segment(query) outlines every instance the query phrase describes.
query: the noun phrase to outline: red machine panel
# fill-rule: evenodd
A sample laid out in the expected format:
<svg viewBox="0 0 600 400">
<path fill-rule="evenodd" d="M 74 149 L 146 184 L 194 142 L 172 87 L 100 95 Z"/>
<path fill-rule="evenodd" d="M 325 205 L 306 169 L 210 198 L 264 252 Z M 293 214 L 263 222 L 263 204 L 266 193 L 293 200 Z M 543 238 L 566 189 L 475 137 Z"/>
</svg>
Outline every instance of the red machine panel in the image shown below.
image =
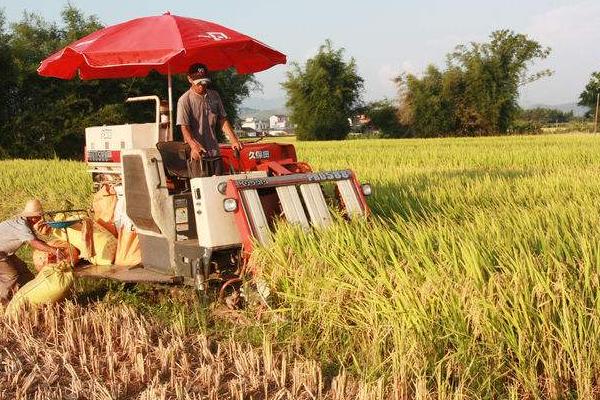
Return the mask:
<svg viewBox="0 0 600 400">
<path fill-rule="evenodd" d="M 269 143 L 246 143 L 240 152 L 239 159 L 236 157 L 230 145 L 221 145 L 220 148 L 224 163 L 227 170 L 231 168 L 235 171 L 253 171 L 263 169 L 261 166 L 265 166 L 272 162 L 283 164 L 297 163 L 297 158 L 294 146 L 291 144 Z"/>
</svg>

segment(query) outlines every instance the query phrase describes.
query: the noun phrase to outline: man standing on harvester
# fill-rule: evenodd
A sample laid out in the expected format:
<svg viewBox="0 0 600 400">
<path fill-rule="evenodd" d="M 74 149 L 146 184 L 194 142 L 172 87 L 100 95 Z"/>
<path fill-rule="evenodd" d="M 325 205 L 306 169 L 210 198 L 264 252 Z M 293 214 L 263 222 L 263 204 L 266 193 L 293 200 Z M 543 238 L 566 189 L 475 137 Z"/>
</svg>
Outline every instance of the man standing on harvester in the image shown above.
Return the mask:
<svg viewBox="0 0 600 400">
<path fill-rule="evenodd" d="M 184 140 L 190 147 L 192 160 L 200 160 L 202 156 L 209 157 L 218 157 L 220 153 L 216 130 L 217 126 L 226 134 L 234 150 L 241 150 L 242 146 L 229 121 L 221 99 L 217 91 L 206 88 L 210 81 L 207 67 L 202 64 L 194 64 L 189 68 L 187 76 L 192 87 L 179 98 L 177 109 L 177 123 L 181 128 Z M 216 171 L 215 175 L 220 175 L 222 171 Z M 223 169 L 221 164 L 218 169 Z"/>
<path fill-rule="evenodd" d="M 37 238 L 34 230 L 40 230 L 44 223 L 42 217 L 44 213 L 40 201 L 36 199 L 27 202 L 24 211 L 17 216 L 0 223 L 0 303 L 7 302 L 16 290 L 34 277 L 24 262 L 14 254 L 24 243 L 29 243 L 32 248 L 49 253 L 58 254 L 59 259 L 65 259 L 64 250 L 50 246 L 43 241 Z"/>
</svg>

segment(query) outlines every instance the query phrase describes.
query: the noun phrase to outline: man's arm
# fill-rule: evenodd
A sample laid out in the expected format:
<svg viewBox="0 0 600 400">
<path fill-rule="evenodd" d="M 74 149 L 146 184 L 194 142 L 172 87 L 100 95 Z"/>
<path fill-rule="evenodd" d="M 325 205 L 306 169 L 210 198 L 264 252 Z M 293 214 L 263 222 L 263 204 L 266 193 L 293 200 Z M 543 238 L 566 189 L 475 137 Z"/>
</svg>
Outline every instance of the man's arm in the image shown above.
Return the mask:
<svg viewBox="0 0 600 400">
<path fill-rule="evenodd" d="M 184 140 L 191 148 L 191 158 L 194 160 L 199 160 L 201 157 L 201 153 L 207 152 L 206 151 L 203 146 L 197 141 L 193 137 L 189 126 L 185 125 L 181 125 L 181 129 Z"/>
<path fill-rule="evenodd" d="M 225 116 L 220 118 L 220 123 L 222 131 L 225 133 L 229 140 L 232 145 L 233 150 L 234 149 L 241 150 L 243 146 L 242 145 L 234 131 L 233 128 L 230 123 Z"/>
<path fill-rule="evenodd" d="M 64 253 L 63 249 L 50 246 L 41 240 L 37 239 L 34 239 L 29 241 L 29 245 L 30 244 L 32 248 L 49 253 L 55 254 L 58 250 L 61 258 L 64 258 Z"/>
<path fill-rule="evenodd" d="M 219 118 L 218 123 L 222 130 L 228 138 L 231 144 L 233 149 L 237 149 L 239 152 L 242 148 L 242 145 L 234 131 L 234 130 L 227 118 L 227 113 L 220 97 L 217 92 L 218 104 L 218 112 Z"/>
<path fill-rule="evenodd" d="M 57 250 L 60 258 L 65 258 L 63 250 L 52 246 L 50 246 L 43 241 L 37 238 L 32 229 L 32 228 L 26 220 L 22 220 L 22 222 L 19 226 L 20 230 L 20 239 L 24 242 L 29 243 L 32 248 L 38 250 L 50 253 L 56 254 Z M 43 226 L 46 223 L 37 221 L 39 222 L 35 224 L 39 227 Z"/>
</svg>

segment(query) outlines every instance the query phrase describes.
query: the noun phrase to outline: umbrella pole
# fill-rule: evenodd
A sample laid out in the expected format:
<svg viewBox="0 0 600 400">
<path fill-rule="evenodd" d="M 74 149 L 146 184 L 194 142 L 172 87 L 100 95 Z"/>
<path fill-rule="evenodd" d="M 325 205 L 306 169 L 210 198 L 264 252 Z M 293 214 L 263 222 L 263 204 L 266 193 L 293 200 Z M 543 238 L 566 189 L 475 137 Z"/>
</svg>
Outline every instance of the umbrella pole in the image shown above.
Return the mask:
<svg viewBox="0 0 600 400">
<path fill-rule="evenodd" d="M 71 268 L 74 269 L 74 264 L 72 255 L 71 246 L 68 234 L 68 232 L 67 228 L 63 228 L 66 237 L 67 245 L 67 250 L 69 253 L 69 257 Z"/>
<path fill-rule="evenodd" d="M 169 63 L 168 68 L 168 90 L 169 112 L 169 136 L 168 140 L 172 141 L 174 137 L 173 132 L 173 110 L 172 81 L 171 68 Z"/>
</svg>

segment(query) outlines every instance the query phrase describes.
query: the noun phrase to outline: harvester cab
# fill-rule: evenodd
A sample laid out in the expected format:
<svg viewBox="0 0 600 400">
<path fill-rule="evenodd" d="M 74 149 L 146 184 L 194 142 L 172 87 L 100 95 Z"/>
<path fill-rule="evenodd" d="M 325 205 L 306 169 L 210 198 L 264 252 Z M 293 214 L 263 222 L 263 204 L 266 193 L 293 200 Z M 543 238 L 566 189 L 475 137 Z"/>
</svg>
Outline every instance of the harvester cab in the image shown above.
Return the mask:
<svg viewBox="0 0 600 400">
<path fill-rule="evenodd" d="M 195 286 L 205 292 L 211 283 L 217 283 L 223 290 L 246 277 L 249 272 L 248 261 L 255 244 L 268 245 L 272 240 L 272 233 L 279 220 L 286 220 L 308 229 L 312 226 L 327 226 L 333 222 L 332 208 L 349 219 L 368 215 L 369 209 L 365 199 L 371 190 L 368 184 L 361 185 L 351 170 L 313 172 L 309 165 L 298 161 L 293 144 L 260 142 L 246 143 L 238 154 L 230 145 L 220 145 L 220 157 L 203 159 L 197 162 L 191 161 L 189 147 L 162 134 L 158 98 L 146 97 L 140 100 L 154 100 L 157 105 L 156 123 L 86 128 L 86 160 L 95 183 L 113 185 L 139 237 L 142 266 L 124 271 L 118 265 L 100 275 L 123 280 L 143 280 L 160 276 Z"/>
</svg>

